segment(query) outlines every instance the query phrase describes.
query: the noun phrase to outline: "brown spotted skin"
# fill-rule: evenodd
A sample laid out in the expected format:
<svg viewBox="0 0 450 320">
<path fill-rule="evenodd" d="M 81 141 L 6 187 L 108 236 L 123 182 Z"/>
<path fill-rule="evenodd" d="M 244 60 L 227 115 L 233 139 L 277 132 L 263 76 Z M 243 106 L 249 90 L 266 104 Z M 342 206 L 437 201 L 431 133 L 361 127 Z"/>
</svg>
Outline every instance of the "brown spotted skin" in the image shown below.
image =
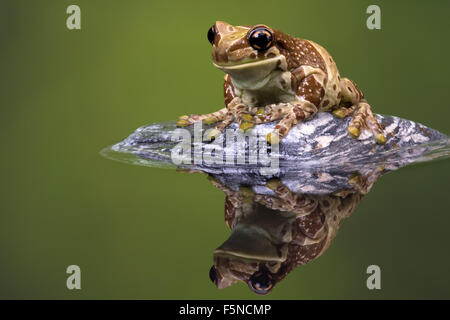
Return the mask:
<svg viewBox="0 0 450 320">
<path fill-rule="evenodd" d="M 234 92 L 234 88 L 232 82 L 231 83 L 231 78 L 229 75 L 225 75 L 224 78 L 224 96 L 225 106 L 226 106 L 230 105 L 231 101 L 236 97 Z"/>
<path fill-rule="evenodd" d="M 225 280 L 220 289 L 240 281 L 247 283 L 252 275 L 261 270 L 270 270 L 270 274 L 275 284 L 284 279 L 292 270 L 317 258 L 329 247 L 337 232 L 343 219 L 349 217 L 364 195 L 371 187 L 383 171 L 378 171 L 365 176 L 358 175 L 353 189 L 344 190 L 337 194 L 327 195 L 308 195 L 296 194 L 292 192 L 278 180 L 269 181 L 266 186 L 274 191 L 275 196 L 254 194 L 246 190 L 233 191 L 216 180 L 211 178 L 211 182 L 226 193 L 225 208 L 225 221 L 231 230 L 238 226 L 246 228 L 254 215 L 256 220 L 269 209 L 274 220 L 265 221 L 264 233 L 271 234 L 270 239 L 286 239 L 285 242 L 273 240 L 273 246 L 280 252 L 285 252 L 284 257 L 281 261 L 272 261 L 253 259 L 249 257 L 242 259 L 234 255 L 214 254 L 214 265 L 217 271 Z M 280 225 L 280 220 L 285 219 Z"/>
<path fill-rule="evenodd" d="M 259 123 L 279 121 L 274 130 L 267 138 L 269 143 L 277 143 L 286 135 L 293 126 L 309 118 L 319 111 L 332 111 L 337 117 L 353 116 L 348 132 L 356 138 L 364 128 L 372 132 L 377 142 L 381 143 L 385 140 L 382 129 L 364 98 L 363 94 L 353 81 L 341 77 L 333 59 L 323 47 L 311 41 L 293 37 L 264 25 L 248 26 L 234 26 L 218 20 L 212 27 L 215 35 L 212 44 L 212 56 L 213 64 L 226 73 L 224 85 L 225 110 L 203 116 L 195 115 L 180 117 L 179 126 L 188 125 L 198 121 L 221 122 L 216 128 L 215 134 L 218 134 L 236 119 L 244 131 Z M 248 38 L 256 28 L 264 28 L 265 32 L 272 35 L 270 46 L 262 50 L 253 48 Z"/>
</svg>

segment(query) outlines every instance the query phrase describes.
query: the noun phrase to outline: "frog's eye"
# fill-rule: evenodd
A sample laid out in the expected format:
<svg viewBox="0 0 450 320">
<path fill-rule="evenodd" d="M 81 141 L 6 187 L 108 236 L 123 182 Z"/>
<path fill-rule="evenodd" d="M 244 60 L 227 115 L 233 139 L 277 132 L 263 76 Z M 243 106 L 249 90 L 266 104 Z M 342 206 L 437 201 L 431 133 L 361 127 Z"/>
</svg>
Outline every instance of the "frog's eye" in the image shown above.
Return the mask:
<svg viewBox="0 0 450 320">
<path fill-rule="evenodd" d="M 270 292 L 274 285 L 271 274 L 263 271 L 258 271 L 253 274 L 248 282 L 248 284 L 251 290 L 256 293 L 262 295 L 267 294 Z"/>
<path fill-rule="evenodd" d="M 209 277 L 212 282 L 217 286 L 218 282 L 218 277 L 217 272 L 214 266 L 215 265 L 213 265 L 210 270 L 209 273 Z"/>
<path fill-rule="evenodd" d="M 271 31 L 265 27 L 257 27 L 251 31 L 248 36 L 248 39 L 249 43 L 254 49 L 259 50 L 265 50 L 272 46 L 273 36 Z"/>
<path fill-rule="evenodd" d="M 214 42 L 214 41 L 216 33 L 214 25 L 208 30 L 207 36 L 208 40 L 212 45 Z"/>
</svg>

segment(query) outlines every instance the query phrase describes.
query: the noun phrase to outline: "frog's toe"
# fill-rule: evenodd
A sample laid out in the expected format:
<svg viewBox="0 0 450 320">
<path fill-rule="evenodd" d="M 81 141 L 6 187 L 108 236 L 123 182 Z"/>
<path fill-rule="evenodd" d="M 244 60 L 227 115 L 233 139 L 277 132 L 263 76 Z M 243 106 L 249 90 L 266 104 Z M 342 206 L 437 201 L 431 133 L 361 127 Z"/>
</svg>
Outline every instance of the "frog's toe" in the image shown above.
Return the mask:
<svg viewBox="0 0 450 320">
<path fill-rule="evenodd" d="M 386 143 L 386 137 L 381 133 L 375 135 L 375 139 L 376 143 L 382 145 Z"/>
<path fill-rule="evenodd" d="M 265 108 L 263 107 L 259 107 L 256 112 L 256 115 L 263 115 L 265 110 Z"/>
<path fill-rule="evenodd" d="M 254 124 L 250 122 L 244 122 L 240 124 L 240 129 L 244 131 L 245 132 L 254 127 Z"/>
<path fill-rule="evenodd" d="M 333 110 L 332 114 L 337 118 L 341 119 L 345 118 L 345 114 L 342 109 L 335 109 L 337 110 Z"/>
<path fill-rule="evenodd" d="M 358 173 L 355 173 L 351 174 L 348 178 L 348 183 L 351 185 L 355 185 L 359 183 L 361 179 L 361 175 Z"/>
<path fill-rule="evenodd" d="M 357 138 L 358 138 L 360 134 L 360 130 L 357 127 L 353 126 L 349 126 L 348 128 L 348 132 L 351 137 L 356 139 Z"/>
<path fill-rule="evenodd" d="M 207 141 L 212 141 L 214 140 L 221 135 L 221 131 L 217 129 L 212 129 L 205 135 L 204 140 Z"/>
<path fill-rule="evenodd" d="M 346 197 L 350 194 L 353 194 L 355 192 L 354 189 L 339 189 L 331 194 L 337 197 L 341 197 L 345 198 Z"/>
<path fill-rule="evenodd" d="M 267 181 L 266 186 L 268 188 L 272 190 L 274 190 L 281 185 L 281 183 L 280 179 L 271 179 Z"/>
<path fill-rule="evenodd" d="M 205 124 L 212 124 L 218 122 L 218 119 L 214 117 L 210 117 L 203 120 L 204 125 Z"/>
<path fill-rule="evenodd" d="M 278 145 L 280 141 L 280 136 L 275 132 L 271 132 L 273 133 L 269 133 L 266 137 L 267 143 L 271 145 Z"/>
<path fill-rule="evenodd" d="M 190 125 L 189 121 L 186 119 L 181 119 L 177 121 L 176 124 L 177 127 L 185 127 Z"/>
<path fill-rule="evenodd" d="M 242 119 L 245 121 L 251 122 L 250 121 L 252 120 L 252 116 L 250 114 L 246 113 L 245 114 L 241 114 L 240 117 Z"/>
<path fill-rule="evenodd" d="M 359 173 L 358 172 L 351 174 L 348 179 L 348 183 L 351 185 L 352 189 L 353 190 L 361 194 L 366 194 L 370 188 L 367 183 L 367 176 L 363 176 Z"/>
</svg>

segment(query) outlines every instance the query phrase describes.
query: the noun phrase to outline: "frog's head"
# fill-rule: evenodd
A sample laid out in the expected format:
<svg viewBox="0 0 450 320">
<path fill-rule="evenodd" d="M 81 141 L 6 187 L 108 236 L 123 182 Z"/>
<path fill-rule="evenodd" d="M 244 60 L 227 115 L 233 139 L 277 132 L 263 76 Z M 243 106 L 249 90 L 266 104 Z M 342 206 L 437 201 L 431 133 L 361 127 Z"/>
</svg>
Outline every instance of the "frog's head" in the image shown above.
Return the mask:
<svg viewBox="0 0 450 320">
<path fill-rule="evenodd" d="M 276 32 L 267 26 L 263 25 L 256 25 L 252 27 L 246 26 L 234 26 L 218 20 L 209 30 L 207 35 L 209 40 L 212 45 L 212 59 L 214 65 L 236 79 L 246 79 L 249 81 L 256 81 L 264 79 L 273 71 L 277 69 L 286 70 L 287 66 L 285 57 L 281 54 L 276 41 Z"/>
<path fill-rule="evenodd" d="M 241 227 L 235 227 L 228 240 L 215 250 L 214 255 L 214 264 L 210 270 L 210 280 L 220 289 L 228 287 L 239 281 L 246 283 L 253 292 L 264 295 L 270 293 L 274 286 L 279 280 L 278 272 L 286 259 L 287 251 L 287 246 L 275 245 L 265 231 L 252 227 L 245 226 Z"/>
</svg>

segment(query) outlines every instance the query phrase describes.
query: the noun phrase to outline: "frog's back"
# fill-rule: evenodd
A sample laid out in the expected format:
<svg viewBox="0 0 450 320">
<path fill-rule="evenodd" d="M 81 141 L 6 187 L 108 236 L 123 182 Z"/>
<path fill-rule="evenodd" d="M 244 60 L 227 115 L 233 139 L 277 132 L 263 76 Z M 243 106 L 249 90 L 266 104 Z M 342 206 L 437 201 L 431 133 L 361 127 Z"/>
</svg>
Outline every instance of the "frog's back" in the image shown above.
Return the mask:
<svg viewBox="0 0 450 320">
<path fill-rule="evenodd" d="M 326 72 L 327 68 L 326 62 L 320 53 L 316 48 L 316 44 L 311 41 L 305 39 L 297 38 L 290 36 L 279 31 L 275 31 L 275 35 L 277 46 L 281 53 L 285 58 L 287 63 L 287 67 L 290 71 L 301 66 L 309 66 L 313 68 L 317 68 L 322 70 L 322 71 Z"/>
<path fill-rule="evenodd" d="M 292 71 L 299 67 L 309 67 L 315 69 L 320 69 L 326 76 L 323 85 L 325 92 L 325 99 L 322 100 L 328 102 L 326 106 L 321 105 L 321 107 L 330 107 L 339 103 L 339 99 L 338 97 L 340 89 L 340 76 L 336 65 L 333 59 L 326 49 L 320 45 L 312 41 L 304 39 L 292 37 L 279 31 L 275 31 L 275 36 L 277 40 L 277 45 L 281 53 L 285 56 L 288 68 L 288 69 Z"/>
</svg>

